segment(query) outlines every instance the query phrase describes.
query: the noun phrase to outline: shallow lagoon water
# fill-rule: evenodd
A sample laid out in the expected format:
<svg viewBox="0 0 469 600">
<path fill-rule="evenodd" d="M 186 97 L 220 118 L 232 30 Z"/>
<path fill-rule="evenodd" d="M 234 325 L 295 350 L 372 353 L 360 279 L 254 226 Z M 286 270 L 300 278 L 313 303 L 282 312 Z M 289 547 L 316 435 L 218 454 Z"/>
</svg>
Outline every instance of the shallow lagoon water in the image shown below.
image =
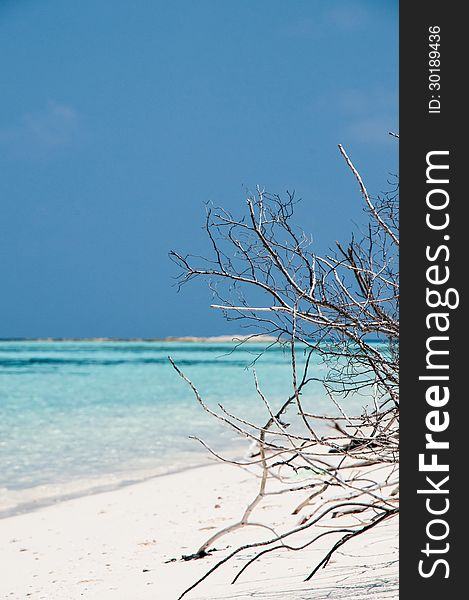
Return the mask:
<svg viewBox="0 0 469 600">
<path fill-rule="evenodd" d="M 74 342 L 6 341 L 0 344 L 0 489 L 15 490 L 109 476 L 124 479 L 131 475 L 163 472 L 202 462 L 207 454 L 200 444 L 188 436 L 198 436 L 217 449 L 239 448 L 247 443 L 205 413 L 197 403 L 192 392 L 171 367 L 168 358 L 169 354 L 198 388 L 205 401 L 214 409 L 220 403 L 231 412 L 260 423 L 267 419 L 266 409 L 256 394 L 253 381 L 252 362 L 266 346 L 261 344 L 246 344 L 236 348 L 234 343 L 154 342 Z M 292 391 L 289 356 L 282 348 L 272 347 L 258 359 L 255 366 L 261 387 L 273 407 L 277 408 Z M 332 413 L 333 409 L 318 384 L 313 384 L 304 395 L 304 405 L 318 413 Z M 360 397 L 347 406 L 350 412 L 360 410 L 365 401 Z M 317 357 L 312 366 L 318 376 L 325 368 Z M 299 369 L 303 359 L 299 355 Z"/>
</svg>

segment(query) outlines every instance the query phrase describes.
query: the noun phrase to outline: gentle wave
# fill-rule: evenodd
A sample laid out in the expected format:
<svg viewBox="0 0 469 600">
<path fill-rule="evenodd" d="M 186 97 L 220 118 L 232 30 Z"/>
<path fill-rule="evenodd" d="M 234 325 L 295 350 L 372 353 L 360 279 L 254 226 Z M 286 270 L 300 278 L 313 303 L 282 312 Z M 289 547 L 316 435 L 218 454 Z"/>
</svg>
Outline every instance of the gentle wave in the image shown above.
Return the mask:
<svg viewBox="0 0 469 600">
<path fill-rule="evenodd" d="M 83 366 L 115 366 L 124 365 L 169 364 L 168 358 L 151 358 L 129 359 L 86 359 L 58 358 L 32 357 L 23 359 L 0 359 L 0 367 L 4 367 L 8 368 L 15 367 L 28 367 L 32 365 Z M 246 366 L 246 361 L 235 360 L 225 361 L 203 358 L 205 359 L 179 359 L 178 364 L 182 366 L 205 365 L 216 365 L 218 367 Z"/>
</svg>

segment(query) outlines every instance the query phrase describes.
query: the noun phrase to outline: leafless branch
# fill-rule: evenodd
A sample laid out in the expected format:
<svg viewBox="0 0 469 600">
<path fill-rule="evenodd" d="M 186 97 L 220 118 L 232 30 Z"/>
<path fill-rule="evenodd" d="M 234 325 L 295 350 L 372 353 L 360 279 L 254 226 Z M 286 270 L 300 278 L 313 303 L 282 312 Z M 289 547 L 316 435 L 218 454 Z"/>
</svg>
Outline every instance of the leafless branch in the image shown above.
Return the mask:
<svg viewBox="0 0 469 600">
<path fill-rule="evenodd" d="M 207 211 L 205 226 L 212 254 L 205 258 L 171 252 L 170 256 L 180 268 L 179 285 L 196 278 L 208 279 L 216 298 L 212 307 L 223 312 L 226 318 L 252 328 L 254 337 L 259 333 L 269 333 L 290 352 L 291 392 L 276 411 L 264 392 L 254 370 L 254 392 L 268 413 L 264 424 L 254 423 L 230 412 L 220 404 L 218 413 L 207 405 L 195 385 L 170 358 L 172 366 L 192 390 L 201 409 L 252 443 L 257 450 L 242 462 L 229 459 L 199 440 L 217 458 L 253 472 L 258 476 L 259 484 L 255 497 L 247 503 L 238 520 L 209 537 L 190 558 L 202 558 L 209 553 L 214 542 L 246 526 L 259 527 L 272 533 L 273 537 L 240 546 L 219 561 L 182 594 L 181 598 L 239 553 L 259 548 L 238 573 L 235 580 L 255 561 L 275 549 L 299 551 L 328 536 L 340 534 L 307 579 L 327 564 L 335 552 L 350 539 L 364 534 L 383 521 L 398 514 L 399 418 L 399 366 L 398 187 L 372 199 L 359 173 L 343 147 L 339 144 L 339 151 L 359 185 L 367 221 L 361 232 L 353 235 L 347 244 L 336 242 L 335 248 L 325 255 L 314 252 L 311 237 L 292 223 L 296 201 L 293 192 L 282 198 L 260 188 L 247 199 L 247 213 L 238 219 L 224 209 L 211 207 Z M 267 496 L 295 493 L 294 514 L 301 520 L 295 527 L 280 531 L 253 519 L 256 510 Z M 319 382 L 334 414 L 316 414 L 308 399 L 308 385 Z M 348 405 L 350 397 L 363 398 L 365 406 L 361 414 L 353 414 Z M 317 371 L 311 359 L 321 360 L 326 370 Z M 307 355 L 303 364 L 296 358 L 302 353 Z M 290 541 L 302 535 L 310 535 L 306 540 Z"/>
</svg>

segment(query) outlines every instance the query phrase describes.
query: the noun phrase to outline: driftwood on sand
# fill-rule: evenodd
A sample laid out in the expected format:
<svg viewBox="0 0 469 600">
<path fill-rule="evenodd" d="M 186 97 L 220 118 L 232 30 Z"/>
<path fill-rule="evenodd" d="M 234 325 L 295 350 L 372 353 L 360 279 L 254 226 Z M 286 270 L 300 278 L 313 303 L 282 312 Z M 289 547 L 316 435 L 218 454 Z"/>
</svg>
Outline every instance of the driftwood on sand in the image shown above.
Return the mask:
<svg viewBox="0 0 469 600">
<path fill-rule="evenodd" d="M 254 326 L 254 334 L 274 336 L 272 343 L 283 344 L 291 358 L 291 395 L 275 409 L 264 393 L 254 370 L 253 391 L 266 410 L 265 423 L 251 423 L 220 405 L 216 411 L 206 403 L 196 386 L 170 358 L 173 368 L 191 388 L 201 408 L 256 446 L 250 457 L 235 463 L 255 472 L 259 478 L 258 493 L 250 501 L 238 520 L 213 534 L 187 558 L 204 558 L 219 540 L 242 528 L 259 528 L 259 540 L 231 550 L 180 596 L 184 596 L 221 566 L 242 553 L 247 556 L 234 581 L 253 563 L 274 550 L 301 551 L 323 538 L 330 538 L 329 549 L 304 577 L 309 581 L 349 539 L 364 535 L 383 521 L 395 517 L 399 510 L 398 468 L 399 462 L 399 369 L 398 188 L 372 199 L 359 173 L 343 148 L 339 150 L 361 193 L 367 220 L 365 228 L 345 245 L 338 242 L 330 253 L 319 255 L 313 251 L 311 237 L 292 223 L 296 200 L 293 193 L 283 198 L 260 189 L 247 199 L 247 215 L 237 219 L 224 209 L 208 207 L 205 225 L 211 248 L 211 257 L 203 258 L 172 252 L 171 257 L 181 267 L 180 284 L 200 277 L 208 279 L 218 300 L 214 307 L 223 311 L 228 319 Z M 305 496 L 292 510 L 299 519 L 295 527 L 282 532 L 256 518 L 256 510 L 268 496 L 302 492 Z M 303 400 L 308 384 L 319 381 L 330 404 L 332 415 L 316 414 Z M 347 398 L 361 394 L 366 407 L 360 415 L 348 415 Z M 312 363 L 319 357 L 328 368 L 319 378 Z M 230 461 L 200 440 L 209 452 L 221 460 Z M 297 358 L 300 352 L 306 355 L 300 371 Z M 324 433 L 324 422 L 330 423 L 329 433 Z"/>
</svg>

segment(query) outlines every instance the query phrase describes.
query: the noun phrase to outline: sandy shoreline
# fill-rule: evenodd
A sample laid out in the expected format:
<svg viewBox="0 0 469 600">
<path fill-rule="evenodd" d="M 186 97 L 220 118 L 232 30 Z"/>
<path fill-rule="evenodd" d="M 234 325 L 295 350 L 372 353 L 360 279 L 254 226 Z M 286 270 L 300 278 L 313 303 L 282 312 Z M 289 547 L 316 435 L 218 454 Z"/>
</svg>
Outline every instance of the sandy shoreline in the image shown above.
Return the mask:
<svg viewBox="0 0 469 600">
<path fill-rule="evenodd" d="M 73 479 L 65 482 L 49 483 L 26 488 L 13 489 L 9 488 L 0 488 L 0 520 L 30 512 L 66 501 L 111 491 L 116 491 L 121 488 L 140 483 L 159 477 L 178 473 L 205 466 L 214 462 L 201 454 L 197 459 L 187 460 L 185 465 L 181 465 L 182 459 L 170 466 L 162 466 L 151 469 L 139 469 L 132 472 L 112 473 L 105 473 L 84 479 Z"/>
<path fill-rule="evenodd" d="M 0 520 L 0 564 L 4 566 L 0 580 L 0 598 L 9 599 L 79 600 L 117 600 L 176 599 L 182 591 L 237 545 L 259 539 L 260 530 L 254 526 L 230 535 L 216 542 L 217 552 L 202 560 L 164 562 L 192 553 L 215 531 L 234 522 L 256 491 L 257 479 L 250 474 L 233 466 L 216 464 L 162 476 L 107 492 L 82 497 Z M 321 557 L 321 545 L 296 553 L 276 551 L 250 567 L 234 586 L 230 582 L 250 553 L 225 566 L 188 595 L 188 599 L 218 600 L 231 598 L 302 599 L 348 598 L 356 600 L 398 598 L 397 560 L 398 556 L 397 519 L 376 527 L 367 537 L 353 540 L 310 582 L 304 582 L 304 577 Z M 274 523 L 279 530 L 298 522 L 298 517 L 290 514 L 294 501 L 290 496 L 271 496 L 257 510 L 256 521 Z"/>
</svg>

